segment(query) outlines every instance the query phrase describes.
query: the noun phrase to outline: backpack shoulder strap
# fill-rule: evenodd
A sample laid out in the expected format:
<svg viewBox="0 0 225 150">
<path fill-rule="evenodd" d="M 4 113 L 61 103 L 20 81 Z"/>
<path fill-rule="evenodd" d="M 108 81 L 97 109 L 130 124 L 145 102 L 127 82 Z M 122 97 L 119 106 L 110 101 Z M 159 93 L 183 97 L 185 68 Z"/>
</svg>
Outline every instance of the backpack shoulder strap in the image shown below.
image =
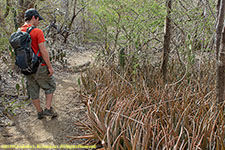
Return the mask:
<svg viewBox="0 0 225 150">
<path fill-rule="evenodd" d="M 32 27 L 28 27 L 26 32 L 27 32 L 29 35 L 31 31 L 35 28 L 37 27 L 33 26 L 30 26 Z M 38 50 L 37 54 L 33 53 L 38 56 L 40 52 L 40 51 L 41 50 Z"/>
<path fill-rule="evenodd" d="M 31 31 L 35 28 L 37 27 L 34 26 L 30 26 L 32 27 L 28 27 L 26 32 L 30 34 Z"/>
</svg>

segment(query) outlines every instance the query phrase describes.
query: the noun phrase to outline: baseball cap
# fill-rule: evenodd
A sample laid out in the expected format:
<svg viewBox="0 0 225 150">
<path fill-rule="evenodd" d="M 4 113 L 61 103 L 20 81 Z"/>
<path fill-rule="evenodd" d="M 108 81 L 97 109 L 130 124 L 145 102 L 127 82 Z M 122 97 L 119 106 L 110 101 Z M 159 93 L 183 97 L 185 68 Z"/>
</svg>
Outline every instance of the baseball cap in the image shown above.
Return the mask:
<svg viewBox="0 0 225 150">
<path fill-rule="evenodd" d="M 26 9 L 24 17 L 25 19 L 28 18 L 32 18 L 32 16 L 36 16 L 39 17 L 39 20 L 44 20 L 43 17 L 41 17 L 37 10 L 32 8 L 27 10 Z"/>
</svg>

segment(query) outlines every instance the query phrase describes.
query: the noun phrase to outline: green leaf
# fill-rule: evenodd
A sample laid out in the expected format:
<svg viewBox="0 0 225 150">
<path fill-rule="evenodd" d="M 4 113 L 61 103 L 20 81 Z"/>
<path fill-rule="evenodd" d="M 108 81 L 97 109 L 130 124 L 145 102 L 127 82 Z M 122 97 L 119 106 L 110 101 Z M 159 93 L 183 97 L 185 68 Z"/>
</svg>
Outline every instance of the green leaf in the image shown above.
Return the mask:
<svg viewBox="0 0 225 150">
<path fill-rule="evenodd" d="M 17 84 L 16 85 L 17 94 L 19 95 L 20 86 L 21 85 Z"/>
<path fill-rule="evenodd" d="M 191 39 L 191 35 L 189 33 L 188 35 L 188 39 L 190 40 Z"/>
<path fill-rule="evenodd" d="M 78 78 L 77 80 L 79 87 L 81 85 L 80 78 Z"/>
</svg>

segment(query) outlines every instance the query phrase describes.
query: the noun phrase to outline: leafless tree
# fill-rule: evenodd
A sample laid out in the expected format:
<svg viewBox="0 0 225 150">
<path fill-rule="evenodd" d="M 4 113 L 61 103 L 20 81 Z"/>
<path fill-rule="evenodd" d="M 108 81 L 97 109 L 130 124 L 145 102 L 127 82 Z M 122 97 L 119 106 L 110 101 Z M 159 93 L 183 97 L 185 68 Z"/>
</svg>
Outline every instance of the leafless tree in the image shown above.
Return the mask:
<svg viewBox="0 0 225 150">
<path fill-rule="evenodd" d="M 170 47 L 171 35 L 170 30 L 171 32 L 171 21 L 170 17 L 172 5 L 172 0 L 166 0 L 167 14 L 165 22 L 165 30 L 164 37 L 163 52 L 162 63 L 161 70 L 163 77 L 165 83 L 167 79 L 166 80 L 167 70 L 167 66 L 169 59 Z"/>
<path fill-rule="evenodd" d="M 26 10 L 30 8 L 34 8 L 34 3 L 35 5 L 36 0 L 18 0 L 18 5 L 17 16 L 17 20 L 18 18 L 17 22 L 19 26 L 22 26 L 24 22 L 24 14 Z"/>
<path fill-rule="evenodd" d="M 223 1 L 219 0 L 218 0 L 217 7 L 217 14 L 216 29 L 216 58 L 218 61 L 219 50 L 220 48 L 221 34 L 223 27 L 223 21 L 222 23 L 220 19 L 223 19 L 224 18 L 224 14 L 221 14 L 221 16 L 220 16 L 220 12 L 222 8 L 220 7 L 222 6 L 221 3 Z"/>
<path fill-rule="evenodd" d="M 63 10 L 65 13 L 64 18 L 64 22 L 66 22 L 68 20 L 69 16 L 69 9 L 70 11 L 69 6 L 69 1 L 67 0 L 61 0 L 61 6 Z"/>
<path fill-rule="evenodd" d="M 225 0 L 221 0 L 219 9 L 219 13 L 218 17 L 216 35 L 217 33 L 216 41 L 217 39 L 216 44 L 220 44 L 215 46 L 218 47 L 219 47 L 217 63 L 217 100 L 218 104 L 220 104 L 224 101 L 224 97 L 225 81 L 225 33 L 224 22 L 225 4 Z M 221 32 L 219 33 L 220 30 L 222 30 L 222 35 Z M 222 37 L 222 40 L 219 39 Z M 223 31 L 222 29 L 223 27 Z"/>
</svg>

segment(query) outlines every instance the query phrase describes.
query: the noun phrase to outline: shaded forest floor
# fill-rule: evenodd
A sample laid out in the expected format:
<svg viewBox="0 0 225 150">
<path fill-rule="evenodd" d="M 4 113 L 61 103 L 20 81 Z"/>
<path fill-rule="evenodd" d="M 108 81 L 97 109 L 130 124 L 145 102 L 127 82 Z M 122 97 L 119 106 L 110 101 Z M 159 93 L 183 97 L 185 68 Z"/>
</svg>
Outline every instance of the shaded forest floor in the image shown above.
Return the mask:
<svg viewBox="0 0 225 150">
<path fill-rule="evenodd" d="M 71 139 L 66 136 L 76 136 L 83 135 L 86 131 L 78 128 L 73 124 L 86 119 L 86 111 L 84 103 L 83 104 L 78 94 L 75 89 L 78 89 L 78 79 L 81 73 L 75 73 L 66 69 L 59 65 L 53 63 L 54 68 L 55 72 L 54 76 L 55 76 L 57 84 L 57 89 L 54 95 L 53 102 L 53 107 L 57 112 L 59 116 L 55 119 L 45 118 L 41 120 L 37 119 L 37 115 L 36 111 L 34 107 L 30 102 L 23 107 L 16 110 L 16 115 L 11 117 L 12 125 L 7 125 L 3 124 L 4 117 L 5 116 L 1 115 L 0 130 L 0 144 L 15 145 L 35 145 L 40 144 L 47 145 L 76 144 L 83 144 L 84 141 L 80 140 L 76 140 L 70 141 Z M 86 63 L 93 60 L 92 52 L 87 51 L 80 53 L 74 51 L 69 55 L 68 61 L 69 67 L 74 66 L 78 66 Z M 14 94 L 16 90 L 15 86 L 15 81 L 8 81 L 8 80 L 4 82 L 14 83 L 10 85 L 6 83 L 4 88 L 2 88 L 2 92 L 11 90 Z M 41 91 L 41 104 L 44 109 L 45 104 L 44 93 L 45 92 Z M 13 80 L 13 78 L 9 78 L 9 80 Z"/>
</svg>

